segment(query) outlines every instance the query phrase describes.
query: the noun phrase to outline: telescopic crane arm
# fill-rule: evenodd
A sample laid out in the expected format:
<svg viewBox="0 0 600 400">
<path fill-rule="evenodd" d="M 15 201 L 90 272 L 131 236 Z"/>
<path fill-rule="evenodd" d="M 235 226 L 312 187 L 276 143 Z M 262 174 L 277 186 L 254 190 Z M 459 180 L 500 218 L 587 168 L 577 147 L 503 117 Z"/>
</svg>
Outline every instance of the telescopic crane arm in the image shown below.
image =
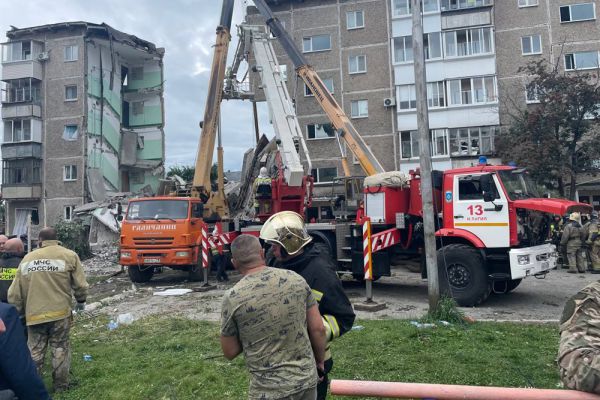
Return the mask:
<svg viewBox="0 0 600 400">
<path fill-rule="evenodd" d="M 216 31 L 216 40 L 210 76 L 201 135 L 196 160 L 196 165 L 192 188 L 192 196 L 202 198 L 205 205 L 205 216 L 216 214 L 222 218 L 227 217 L 228 211 L 222 181 L 218 185 L 217 192 L 213 193 L 211 187 L 210 174 L 217 132 L 224 82 L 228 49 L 231 38 L 231 26 L 234 4 L 234 0 L 223 0 L 220 23 Z M 219 168 L 223 169 L 222 162 L 222 147 L 219 146 Z M 223 180 L 222 172 L 217 179 Z"/>
<path fill-rule="evenodd" d="M 254 4 L 266 20 L 266 24 L 277 38 L 292 61 L 298 74 L 311 91 L 329 118 L 333 125 L 354 155 L 367 175 L 377 174 L 385 171 L 380 163 L 355 128 L 348 117 L 328 90 L 313 68 L 308 63 L 278 19 L 273 15 L 265 0 L 254 0 Z"/>
</svg>

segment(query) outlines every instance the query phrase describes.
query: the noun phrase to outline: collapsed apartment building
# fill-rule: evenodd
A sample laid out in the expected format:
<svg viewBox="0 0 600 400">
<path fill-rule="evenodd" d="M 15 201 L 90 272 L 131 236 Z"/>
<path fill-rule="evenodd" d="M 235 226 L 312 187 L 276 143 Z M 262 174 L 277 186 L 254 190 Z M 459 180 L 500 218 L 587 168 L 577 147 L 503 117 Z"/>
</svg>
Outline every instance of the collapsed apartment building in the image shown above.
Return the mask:
<svg viewBox="0 0 600 400">
<path fill-rule="evenodd" d="M 147 41 L 119 31 L 107 25 L 82 22 L 69 22 L 20 29 L 14 28 L 7 32 L 8 41 L 2 44 L 2 115 L 4 131 L 2 146 L 3 171 L 2 196 L 7 204 L 6 233 L 16 235 L 25 234 L 28 216 L 36 209 L 41 225 L 50 225 L 61 219 L 71 220 L 77 207 L 90 202 L 101 202 L 119 192 L 154 193 L 164 175 L 164 141 L 163 62 L 164 50 Z"/>
</svg>

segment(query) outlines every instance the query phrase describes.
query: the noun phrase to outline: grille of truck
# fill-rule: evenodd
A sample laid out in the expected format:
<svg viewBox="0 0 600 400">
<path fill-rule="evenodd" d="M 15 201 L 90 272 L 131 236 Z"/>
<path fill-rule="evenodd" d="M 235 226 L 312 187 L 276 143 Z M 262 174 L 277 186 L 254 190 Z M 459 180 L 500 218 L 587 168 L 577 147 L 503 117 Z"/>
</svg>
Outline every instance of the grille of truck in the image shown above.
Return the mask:
<svg viewBox="0 0 600 400">
<path fill-rule="evenodd" d="M 144 246 L 158 246 L 156 245 L 165 246 L 169 246 L 173 244 L 174 237 L 134 237 L 133 239 L 135 245 Z"/>
</svg>

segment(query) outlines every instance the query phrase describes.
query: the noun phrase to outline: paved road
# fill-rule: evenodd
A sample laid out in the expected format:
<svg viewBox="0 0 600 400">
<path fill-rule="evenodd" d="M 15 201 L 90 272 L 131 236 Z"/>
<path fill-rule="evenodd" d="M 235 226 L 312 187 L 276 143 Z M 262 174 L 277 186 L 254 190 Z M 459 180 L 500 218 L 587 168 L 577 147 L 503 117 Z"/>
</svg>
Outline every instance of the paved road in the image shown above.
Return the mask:
<svg viewBox="0 0 600 400">
<path fill-rule="evenodd" d="M 527 278 L 510 294 L 491 295 L 485 303 L 477 307 L 469 308 L 461 308 L 466 314 L 478 320 L 553 321 L 558 321 L 565 303 L 569 297 L 588 284 L 596 280 L 600 279 L 600 275 L 584 274 L 569 274 L 564 270 L 554 270 L 549 273 L 545 279 Z M 424 314 L 427 309 L 427 281 L 421 279 L 419 274 L 411 273 L 401 268 L 393 270 L 393 277 L 383 278 L 373 284 L 374 301 L 387 303 L 387 309 L 375 313 L 371 313 L 362 311 L 358 312 L 358 318 L 365 319 L 396 318 L 415 318 Z M 356 303 L 364 301 L 365 295 L 364 284 L 359 284 L 355 282 L 344 282 L 344 286 L 352 302 Z"/>
</svg>

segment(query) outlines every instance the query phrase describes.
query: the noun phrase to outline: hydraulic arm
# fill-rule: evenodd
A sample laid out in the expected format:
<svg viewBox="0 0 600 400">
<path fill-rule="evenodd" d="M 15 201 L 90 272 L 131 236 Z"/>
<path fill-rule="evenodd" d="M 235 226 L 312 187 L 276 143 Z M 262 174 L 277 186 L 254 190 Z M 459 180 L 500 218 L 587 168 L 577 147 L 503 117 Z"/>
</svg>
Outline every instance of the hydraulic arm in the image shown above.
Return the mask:
<svg viewBox="0 0 600 400">
<path fill-rule="evenodd" d="M 265 0 L 254 0 L 255 5 L 266 20 L 267 25 L 278 39 L 295 66 L 296 72 L 312 92 L 322 108 L 328 116 L 333 125 L 354 155 L 367 175 L 371 175 L 385 171 L 375 156 L 355 128 L 346 114 L 328 90 L 313 68 L 308 63 L 278 19 L 272 13 Z"/>
</svg>

